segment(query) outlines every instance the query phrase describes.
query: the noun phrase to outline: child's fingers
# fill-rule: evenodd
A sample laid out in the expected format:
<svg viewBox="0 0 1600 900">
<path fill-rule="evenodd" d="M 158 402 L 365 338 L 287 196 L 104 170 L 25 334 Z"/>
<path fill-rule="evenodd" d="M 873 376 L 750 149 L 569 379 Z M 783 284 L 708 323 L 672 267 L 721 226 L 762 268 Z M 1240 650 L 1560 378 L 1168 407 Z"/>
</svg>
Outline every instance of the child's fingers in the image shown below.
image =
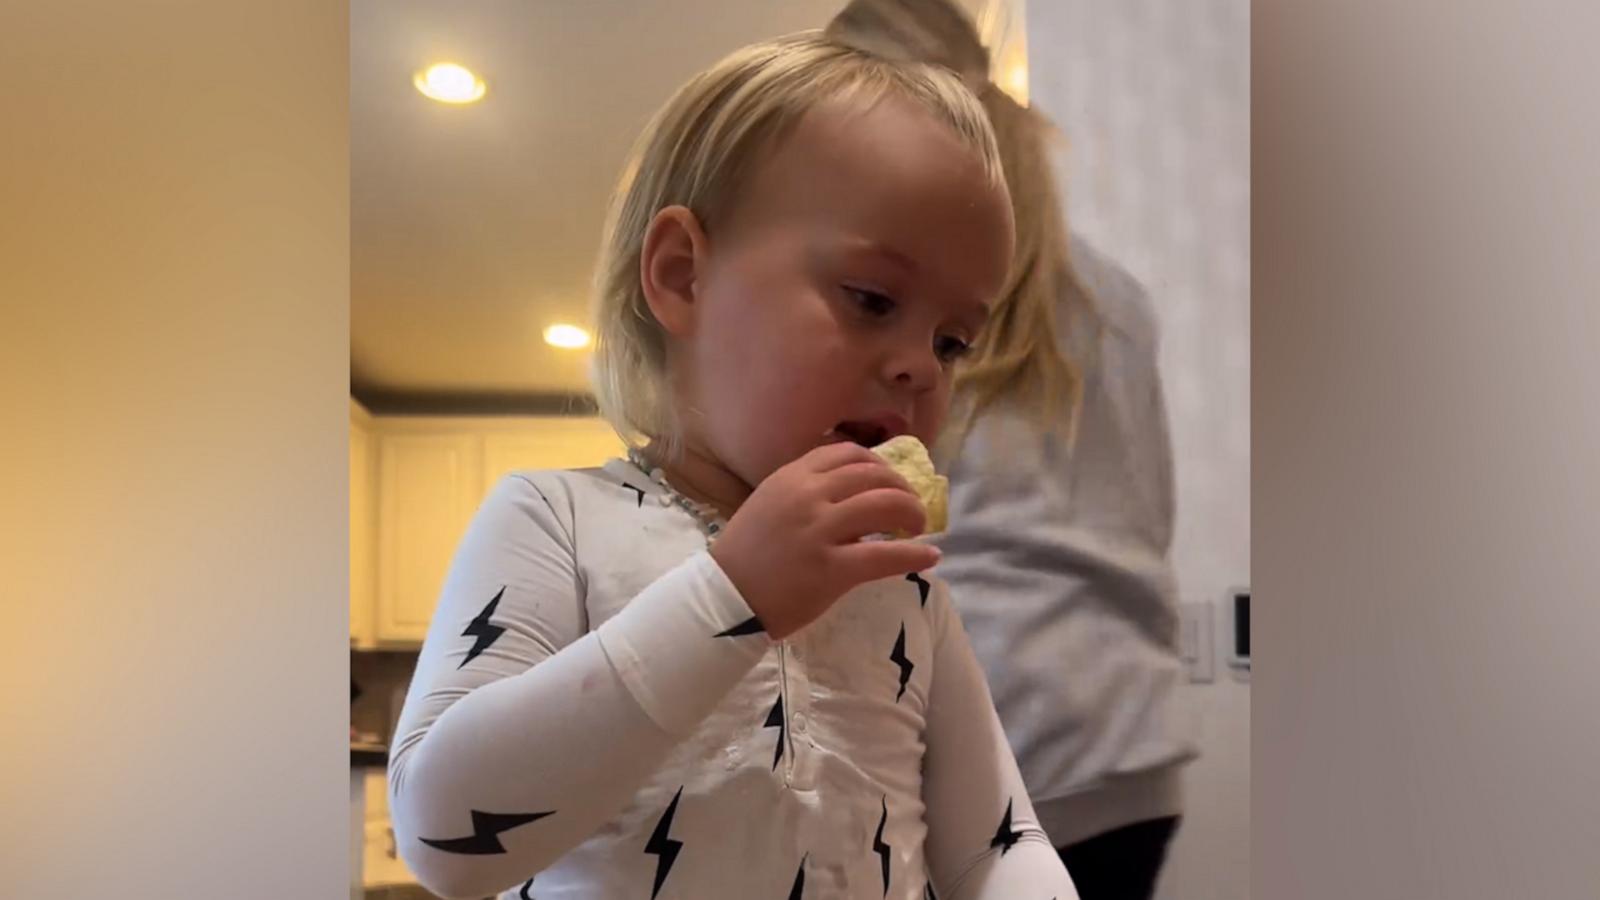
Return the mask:
<svg viewBox="0 0 1600 900">
<path fill-rule="evenodd" d="M 900 576 L 933 568 L 940 560 L 940 552 L 931 545 L 905 540 L 885 540 L 856 543 L 836 548 L 834 558 L 838 567 L 838 573 L 853 586 L 885 578 Z"/>
<path fill-rule="evenodd" d="M 829 501 L 837 503 L 859 494 L 875 489 L 897 489 L 915 495 L 908 482 L 898 473 L 874 455 L 874 460 L 850 463 L 825 474 L 825 495 Z"/>
<path fill-rule="evenodd" d="M 852 463 L 879 461 L 879 457 L 871 451 L 852 442 L 841 441 L 818 447 L 801 457 L 801 464 L 810 471 L 816 473 L 825 473 Z"/>
<path fill-rule="evenodd" d="M 926 526 L 926 512 L 916 495 L 902 488 L 887 487 L 872 489 L 852 496 L 830 507 L 824 515 L 823 531 L 831 540 L 841 543 L 857 540 L 868 535 L 901 532 L 920 535 Z"/>
</svg>

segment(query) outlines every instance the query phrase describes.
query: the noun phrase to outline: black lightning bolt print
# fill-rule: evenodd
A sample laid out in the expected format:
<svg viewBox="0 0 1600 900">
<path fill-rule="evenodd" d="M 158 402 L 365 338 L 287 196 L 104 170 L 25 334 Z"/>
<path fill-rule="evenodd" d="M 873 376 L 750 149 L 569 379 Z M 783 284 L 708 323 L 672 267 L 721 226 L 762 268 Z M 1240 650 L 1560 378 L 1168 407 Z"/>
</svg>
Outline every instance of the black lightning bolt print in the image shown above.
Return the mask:
<svg viewBox="0 0 1600 900">
<path fill-rule="evenodd" d="M 658 856 L 657 869 L 651 896 L 652 900 L 657 896 L 670 872 L 683 845 L 682 842 L 669 838 L 669 834 L 683 789 L 681 786 L 656 826 L 645 848 L 645 853 Z"/>
<path fill-rule="evenodd" d="M 485 855 L 502 854 L 507 851 L 498 838 L 501 833 L 553 814 L 553 811 L 530 813 L 491 813 L 473 809 L 471 815 L 473 834 L 467 837 L 448 839 L 419 838 L 423 843 L 445 852 L 466 855 Z"/>
<path fill-rule="evenodd" d="M 458 670 L 474 659 L 495 642 L 505 631 L 505 627 L 494 625 L 490 620 L 505 592 L 503 585 L 492 599 L 464 630 L 461 635 L 475 638 L 474 643 L 458 666 Z"/>
<path fill-rule="evenodd" d="M 881 858 L 882 875 L 884 887 L 884 896 L 887 896 L 890 884 L 890 857 L 891 847 L 883 841 L 883 834 L 886 824 L 887 818 L 886 795 L 883 799 L 883 812 L 873 842 L 873 849 Z"/>
<path fill-rule="evenodd" d="M 637 497 L 636 508 L 641 507 L 645 496 L 645 491 L 631 484 L 624 482 L 621 486 L 636 493 Z"/>
<path fill-rule="evenodd" d="M 930 883 L 925 883 L 924 900 L 937 900 L 937 897 Z"/>
<path fill-rule="evenodd" d="M 782 758 L 787 735 L 787 731 L 782 694 L 780 693 L 774 706 L 765 720 L 763 728 L 778 727 L 779 731 L 772 768 L 773 772 Z"/>
<path fill-rule="evenodd" d="M 752 617 L 715 635 L 715 637 L 738 637 L 761 633 L 765 632 L 765 627 L 756 617 Z"/>
<path fill-rule="evenodd" d="M 915 666 L 905 655 L 905 646 L 906 636 L 904 623 L 902 624 L 899 635 L 888 658 L 900 668 L 899 681 L 899 690 L 896 697 L 896 703 L 900 700 L 904 693 L 911 674 Z"/>
<path fill-rule="evenodd" d="M 907 580 L 913 583 L 917 586 L 919 592 L 920 606 L 925 608 L 931 587 L 930 583 L 922 578 L 918 573 L 911 573 L 907 575 Z"/>
<path fill-rule="evenodd" d="M 1008 800 L 1008 805 L 1002 820 L 991 843 L 991 848 L 1000 847 L 1002 857 L 1016 844 L 1022 835 L 1012 829 L 1012 823 L 1013 801 Z"/>
<path fill-rule="evenodd" d="M 803 900 L 803 896 L 805 879 L 805 864 L 808 857 L 808 853 L 802 860 L 797 871 L 796 877 L 787 900 Z"/>
<path fill-rule="evenodd" d="M 531 894 L 531 888 L 533 883 L 533 879 L 529 879 L 526 883 L 523 884 L 518 894 L 519 900 L 536 900 Z"/>
</svg>

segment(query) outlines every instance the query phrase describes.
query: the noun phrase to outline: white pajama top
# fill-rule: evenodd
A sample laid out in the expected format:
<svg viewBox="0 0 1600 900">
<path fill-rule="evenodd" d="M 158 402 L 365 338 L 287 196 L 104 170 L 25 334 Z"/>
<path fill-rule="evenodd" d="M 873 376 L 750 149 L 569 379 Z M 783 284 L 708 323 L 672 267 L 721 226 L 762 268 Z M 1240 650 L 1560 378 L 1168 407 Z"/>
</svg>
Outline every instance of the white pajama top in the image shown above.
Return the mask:
<svg viewBox="0 0 1600 900">
<path fill-rule="evenodd" d="M 398 850 L 425 887 L 444 896 L 593 900 L 765 900 L 892 898 L 899 900 L 1072 900 L 1071 880 L 1037 823 L 976 660 L 942 582 L 919 574 L 865 584 L 846 594 L 818 620 L 783 641 L 772 641 L 710 554 L 702 526 L 647 474 L 616 459 L 598 470 L 523 472 L 503 479 L 476 514 L 452 562 L 394 737 L 389 774 L 391 811 Z"/>
</svg>

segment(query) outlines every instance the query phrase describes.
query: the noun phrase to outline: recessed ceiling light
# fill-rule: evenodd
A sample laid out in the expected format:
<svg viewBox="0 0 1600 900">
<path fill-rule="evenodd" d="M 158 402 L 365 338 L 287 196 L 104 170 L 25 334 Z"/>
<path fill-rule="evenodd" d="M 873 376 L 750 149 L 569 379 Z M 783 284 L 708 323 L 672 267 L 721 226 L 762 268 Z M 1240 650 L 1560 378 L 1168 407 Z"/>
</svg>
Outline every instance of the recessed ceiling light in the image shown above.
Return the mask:
<svg viewBox="0 0 1600 900">
<path fill-rule="evenodd" d="M 543 336 L 545 341 L 552 346 L 567 349 L 579 349 L 589 346 L 591 339 L 590 334 L 585 330 L 579 327 L 567 324 L 554 324 L 545 329 Z"/>
<path fill-rule="evenodd" d="M 468 69 L 453 63 L 439 63 L 417 72 L 414 77 L 414 85 L 424 95 L 441 102 L 456 104 L 471 103 L 483 97 L 486 91 L 486 83 Z"/>
</svg>

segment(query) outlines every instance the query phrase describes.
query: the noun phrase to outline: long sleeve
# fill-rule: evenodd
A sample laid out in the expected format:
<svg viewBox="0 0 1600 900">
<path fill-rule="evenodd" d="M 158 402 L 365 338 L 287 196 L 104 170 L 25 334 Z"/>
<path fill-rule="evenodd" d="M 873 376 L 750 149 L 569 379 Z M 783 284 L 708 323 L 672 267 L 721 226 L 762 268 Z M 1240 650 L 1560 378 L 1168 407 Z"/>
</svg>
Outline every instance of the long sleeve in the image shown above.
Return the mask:
<svg viewBox="0 0 1600 900">
<path fill-rule="evenodd" d="M 699 553 L 655 581 L 599 628 L 590 631 L 572 533 L 544 491 L 524 476 L 509 476 L 485 499 L 456 552 L 397 727 L 390 769 L 390 800 L 398 850 L 426 888 L 447 897 L 478 897 L 501 891 L 536 874 L 617 815 L 670 750 L 703 719 L 760 658 L 768 644 L 748 607 L 709 554 Z"/>
<path fill-rule="evenodd" d="M 926 855 L 937 895 L 945 900 L 1075 900 L 1078 895 L 1055 849 L 1038 823 L 978 663 L 941 579 L 933 579 L 932 621 L 935 660 L 928 704 L 923 792 L 928 822 Z"/>
</svg>

